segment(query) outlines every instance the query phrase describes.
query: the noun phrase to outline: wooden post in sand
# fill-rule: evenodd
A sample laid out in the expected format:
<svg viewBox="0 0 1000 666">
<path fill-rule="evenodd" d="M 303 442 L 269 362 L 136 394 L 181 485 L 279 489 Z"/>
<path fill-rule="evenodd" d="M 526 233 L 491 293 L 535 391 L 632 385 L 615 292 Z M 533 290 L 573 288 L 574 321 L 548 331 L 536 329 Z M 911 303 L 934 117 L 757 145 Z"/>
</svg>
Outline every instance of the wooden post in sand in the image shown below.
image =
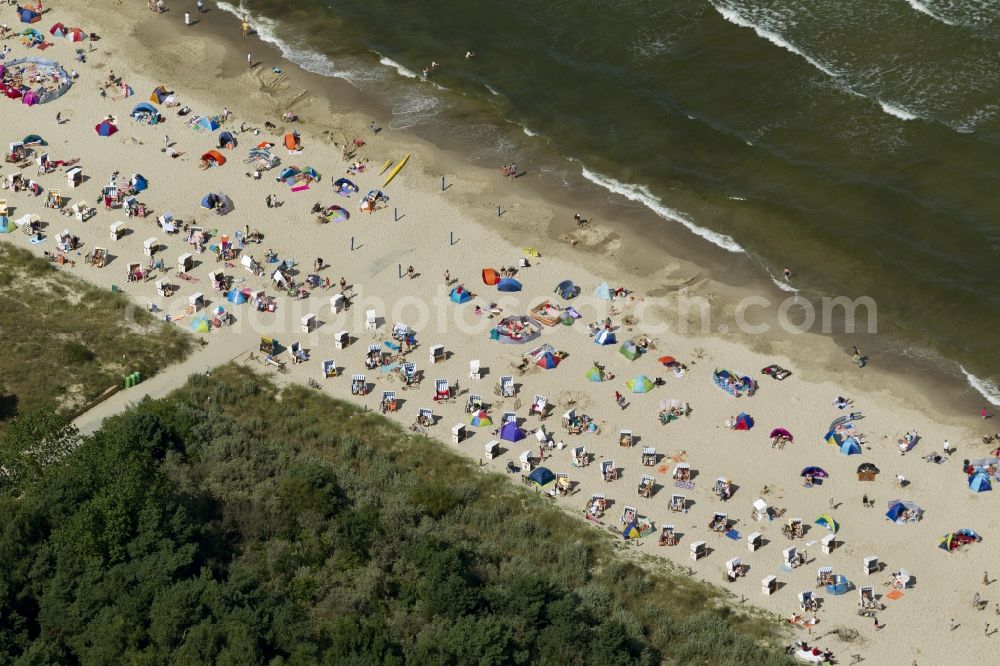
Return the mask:
<svg viewBox="0 0 1000 666">
<path fill-rule="evenodd" d="M 404 276 L 403 275 L 401 264 L 398 264 L 398 276 L 400 279 Z"/>
<path fill-rule="evenodd" d="M 355 238 L 353 235 L 350 240 L 350 249 L 352 252 L 355 248 Z"/>
<path fill-rule="evenodd" d="M 497 215 L 499 218 L 502 214 L 501 210 L 501 206 L 498 205 L 497 210 Z"/>
<path fill-rule="evenodd" d="M 453 231 L 450 231 L 449 234 L 449 246 L 454 245 L 454 240 Z"/>
<path fill-rule="evenodd" d="M 395 207 L 394 206 L 393 215 L 394 222 L 398 221 L 398 215 L 397 210 L 399 210 Z"/>
<path fill-rule="evenodd" d="M 445 178 L 443 175 L 441 178 L 441 189 L 443 192 L 446 188 L 445 187 Z"/>
</svg>

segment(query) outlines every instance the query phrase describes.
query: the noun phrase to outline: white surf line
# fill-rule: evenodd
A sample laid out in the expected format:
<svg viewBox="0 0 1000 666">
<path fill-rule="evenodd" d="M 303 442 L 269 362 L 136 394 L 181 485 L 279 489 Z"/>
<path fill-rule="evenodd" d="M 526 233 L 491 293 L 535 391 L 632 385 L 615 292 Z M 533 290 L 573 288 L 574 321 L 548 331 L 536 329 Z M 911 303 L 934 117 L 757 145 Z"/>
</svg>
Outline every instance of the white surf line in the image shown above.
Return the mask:
<svg viewBox="0 0 1000 666">
<path fill-rule="evenodd" d="M 936 13 L 923 3 L 918 0 L 907 0 L 907 3 L 916 11 L 929 17 L 946 25 L 953 26 L 957 25 L 957 23 L 947 19 Z"/>
</svg>

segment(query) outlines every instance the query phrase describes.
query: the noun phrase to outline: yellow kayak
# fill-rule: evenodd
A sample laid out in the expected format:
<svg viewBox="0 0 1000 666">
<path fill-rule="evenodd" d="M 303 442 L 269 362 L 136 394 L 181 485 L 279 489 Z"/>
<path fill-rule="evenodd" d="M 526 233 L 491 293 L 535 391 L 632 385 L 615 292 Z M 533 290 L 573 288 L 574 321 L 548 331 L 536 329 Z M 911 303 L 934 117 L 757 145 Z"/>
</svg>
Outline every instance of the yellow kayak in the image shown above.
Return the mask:
<svg viewBox="0 0 1000 666">
<path fill-rule="evenodd" d="M 387 186 L 405 165 L 410 157 L 410 154 L 407 154 L 396 166 L 388 175 L 383 185 L 383 187 Z"/>
<path fill-rule="evenodd" d="M 393 162 L 391 159 L 385 162 L 379 174 L 380 175 L 384 174 L 388 169 Z"/>
</svg>

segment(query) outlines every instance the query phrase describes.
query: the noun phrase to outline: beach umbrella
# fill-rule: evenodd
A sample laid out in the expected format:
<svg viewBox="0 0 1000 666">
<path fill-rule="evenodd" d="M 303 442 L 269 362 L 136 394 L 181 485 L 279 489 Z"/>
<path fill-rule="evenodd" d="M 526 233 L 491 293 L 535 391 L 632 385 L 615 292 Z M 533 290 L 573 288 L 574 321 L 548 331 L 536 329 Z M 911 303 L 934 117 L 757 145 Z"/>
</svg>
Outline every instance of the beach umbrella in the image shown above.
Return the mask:
<svg viewBox="0 0 1000 666">
<path fill-rule="evenodd" d="M 789 441 L 793 441 L 792 434 L 787 430 L 783 428 L 776 428 L 771 431 L 769 438 L 783 437 Z"/>
<path fill-rule="evenodd" d="M 470 419 L 470 425 L 478 427 L 484 427 L 492 425 L 492 420 L 485 410 L 480 410 L 472 415 Z"/>
<path fill-rule="evenodd" d="M 329 210 L 328 216 L 334 223 L 344 222 L 348 221 L 350 217 L 349 212 L 342 206 L 332 205 Z"/>
<path fill-rule="evenodd" d="M 671 356 L 663 356 L 657 359 L 660 363 L 666 366 L 671 366 L 676 363 L 676 359 Z"/>
<path fill-rule="evenodd" d="M 22 143 L 26 145 L 35 145 L 48 146 L 47 142 L 40 136 L 36 134 L 31 134 L 26 136 L 22 139 Z"/>
<path fill-rule="evenodd" d="M 833 533 L 837 533 L 839 526 L 835 519 L 828 514 L 823 514 L 815 520 L 815 524 L 826 528 Z"/>
<path fill-rule="evenodd" d="M 114 124 L 109 121 L 105 120 L 94 127 L 99 136 L 108 137 L 116 133 L 118 129 Z"/>
<path fill-rule="evenodd" d="M 50 34 L 57 37 L 61 37 L 65 35 L 66 31 L 65 26 L 61 23 L 58 22 L 50 28 Z"/>
<path fill-rule="evenodd" d="M 947 534 L 939 540 L 939 547 L 950 552 L 957 549 L 962 545 L 980 541 L 981 537 L 976 533 L 969 529 L 960 529 L 955 532 Z"/>
<path fill-rule="evenodd" d="M 552 369 L 558 366 L 560 359 L 550 352 L 546 351 L 537 360 L 536 364 L 544 369 Z"/>
<path fill-rule="evenodd" d="M 626 382 L 627 388 L 633 393 L 645 393 L 650 391 L 655 386 L 649 378 L 644 375 L 637 375 L 636 377 Z"/>
<path fill-rule="evenodd" d="M 810 476 L 814 478 L 828 478 L 828 473 L 824 469 L 814 466 L 810 466 L 805 468 L 801 471 L 800 476 L 804 477 L 806 476 Z"/>
<path fill-rule="evenodd" d="M 193 332 L 204 333 L 208 333 L 210 330 L 209 322 L 207 318 L 203 316 L 199 316 L 192 321 L 190 327 Z"/>
<path fill-rule="evenodd" d="M 500 431 L 500 438 L 505 441 L 516 442 L 521 440 L 526 437 L 524 430 L 518 427 L 516 421 L 509 421 L 503 425 Z"/>
<path fill-rule="evenodd" d="M 592 382 L 603 382 L 603 374 L 597 366 L 593 366 L 585 373 L 585 377 Z"/>
<path fill-rule="evenodd" d="M 345 196 L 349 196 L 353 193 L 358 191 L 358 187 L 351 181 L 346 178 L 340 178 L 333 182 L 333 189 L 339 194 Z"/>
<path fill-rule="evenodd" d="M 857 470 L 856 470 L 858 474 L 878 474 L 880 471 L 874 464 L 866 462 L 858 466 Z"/>
<path fill-rule="evenodd" d="M 753 419 L 749 415 L 742 411 L 736 418 L 734 426 L 734 430 L 750 430 L 754 424 Z"/>
<path fill-rule="evenodd" d="M 75 27 L 70 29 L 66 32 L 65 37 L 72 42 L 78 42 L 82 41 L 86 38 L 86 34 L 81 28 Z"/>
<path fill-rule="evenodd" d="M 503 278 L 498 282 L 497 287 L 498 291 L 505 292 L 516 292 L 521 291 L 522 287 L 520 282 L 512 278 Z"/>
<path fill-rule="evenodd" d="M 540 487 L 544 486 L 556 479 L 555 476 L 547 467 L 538 467 L 528 474 L 528 479 Z"/>
</svg>

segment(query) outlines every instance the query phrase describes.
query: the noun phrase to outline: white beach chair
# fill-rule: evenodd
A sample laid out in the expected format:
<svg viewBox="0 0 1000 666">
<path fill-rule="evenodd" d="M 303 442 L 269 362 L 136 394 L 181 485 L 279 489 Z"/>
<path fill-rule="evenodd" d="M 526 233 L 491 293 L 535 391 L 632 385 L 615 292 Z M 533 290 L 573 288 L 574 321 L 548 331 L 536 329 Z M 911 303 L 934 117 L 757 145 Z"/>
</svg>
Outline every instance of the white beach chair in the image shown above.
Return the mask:
<svg viewBox="0 0 1000 666">
<path fill-rule="evenodd" d="M 479 359 L 470 361 L 469 366 L 469 378 L 479 379 L 481 376 L 480 361 Z"/>
</svg>

